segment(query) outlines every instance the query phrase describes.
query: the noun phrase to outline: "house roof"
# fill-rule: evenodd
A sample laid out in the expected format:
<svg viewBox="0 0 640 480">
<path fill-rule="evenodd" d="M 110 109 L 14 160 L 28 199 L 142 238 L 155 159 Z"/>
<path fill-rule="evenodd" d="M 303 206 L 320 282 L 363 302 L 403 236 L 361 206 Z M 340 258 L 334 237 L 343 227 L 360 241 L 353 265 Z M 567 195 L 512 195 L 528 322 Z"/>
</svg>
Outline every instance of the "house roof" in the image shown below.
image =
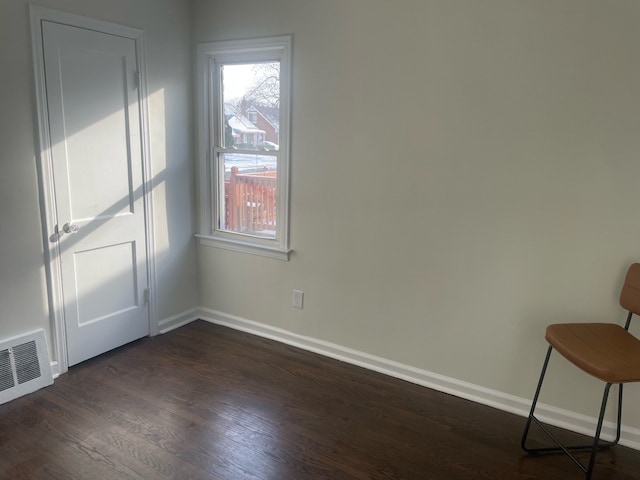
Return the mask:
<svg viewBox="0 0 640 480">
<path fill-rule="evenodd" d="M 258 128 L 250 121 L 245 117 L 236 113 L 236 109 L 231 104 L 225 103 L 224 108 L 225 117 L 228 122 L 230 127 L 237 133 L 265 133 L 265 131 Z"/>
<path fill-rule="evenodd" d="M 279 130 L 279 107 L 257 106 L 253 105 L 248 111 L 256 111 L 268 122 L 277 130 Z"/>
<path fill-rule="evenodd" d="M 252 133 L 265 133 L 265 131 L 257 128 L 254 124 L 244 117 L 243 116 L 233 115 L 228 120 L 229 124 L 233 130 L 237 132 Z"/>
</svg>

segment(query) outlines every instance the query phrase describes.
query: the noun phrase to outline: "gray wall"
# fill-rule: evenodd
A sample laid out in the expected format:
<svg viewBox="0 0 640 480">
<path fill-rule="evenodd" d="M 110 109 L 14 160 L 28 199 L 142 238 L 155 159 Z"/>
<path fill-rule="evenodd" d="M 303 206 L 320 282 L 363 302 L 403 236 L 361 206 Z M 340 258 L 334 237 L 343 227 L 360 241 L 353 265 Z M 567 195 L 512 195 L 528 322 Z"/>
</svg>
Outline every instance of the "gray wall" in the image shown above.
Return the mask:
<svg viewBox="0 0 640 480">
<path fill-rule="evenodd" d="M 313 1 L 287 0 L 195 1 L 196 42 L 293 33 L 294 41 L 291 243 L 294 253 L 288 263 L 200 246 L 202 306 L 351 348 L 509 394 L 530 399 L 545 351 L 544 330 L 547 323 L 569 321 L 624 321 L 616 299 L 628 263 L 639 260 L 640 160 L 640 63 L 638 59 L 640 4 L 636 1 L 565 0 L 550 2 L 530 0 L 335 0 Z M 593 416 L 599 407 L 600 384 L 557 360 L 542 401 Z M 292 288 L 305 290 L 305 308 L 301 311 L 290 307 Z M 640 428 L 640 410 L 627 407 L 624 423 Z M 627 406 L 639 404 L 640 387 L 630 386 Z"/>
<path fill-rule="evenodd" d="M 144 29 L 147 36 L 147 55 L 152 167 L 156 185 L 154 193 L 158 286 L 158 311 L 160 319 L 174 315 L 197 305 L 198 299 L 195 243 L 193 239 L 195 211 L 193 147 L 191 3 L 178 0 L 118 0 L 106 2 L 101 0 L 42 0 L 37 4 L 51 8 Z M 0 339 L 44 327 L 50 340 L 51 334 L 47 298 L 36 161 L 37 134 L 29 16 L 27 0 L 2 0 L 0 6 L 0 194 Z"/>
</svg>

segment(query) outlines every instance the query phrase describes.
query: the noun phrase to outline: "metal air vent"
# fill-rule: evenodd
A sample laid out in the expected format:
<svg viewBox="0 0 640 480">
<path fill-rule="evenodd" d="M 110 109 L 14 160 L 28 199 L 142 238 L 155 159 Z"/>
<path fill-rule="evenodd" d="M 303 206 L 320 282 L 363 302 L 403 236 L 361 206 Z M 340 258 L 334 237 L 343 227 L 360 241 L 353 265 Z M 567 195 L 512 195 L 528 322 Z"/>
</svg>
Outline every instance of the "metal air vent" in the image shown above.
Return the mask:
<svg viewBox="0 0 640 480">
<path fill-rule="evenodd" d="M 29 334 L 11 338 L 0 342 L 0 404 L 35 391 L 45 386 L 52 384 L 53 380 L 45 335 L 43 329 Z"/>
</svg>

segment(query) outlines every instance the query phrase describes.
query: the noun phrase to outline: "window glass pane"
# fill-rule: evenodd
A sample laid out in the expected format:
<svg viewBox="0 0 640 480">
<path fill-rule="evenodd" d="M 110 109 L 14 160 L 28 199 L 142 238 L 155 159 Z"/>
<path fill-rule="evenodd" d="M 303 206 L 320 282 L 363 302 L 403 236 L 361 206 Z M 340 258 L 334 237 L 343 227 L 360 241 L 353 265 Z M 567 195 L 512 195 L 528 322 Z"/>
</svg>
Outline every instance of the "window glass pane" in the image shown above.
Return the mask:
<svg viewBox="0 0 640 480">
<path fill-rule="evenodd" d="M 256 154 L 218 153 L 218 172 L 224 172 L 224 200 L 221 195 L 219 216 L 221 229 L 228 231 L 272 239 L 276 238 L 277 211 L 276 207 L 277 189 L 277 159 L 276 155 Z"/>
<path fill-rule="evenodd" d="M 222 147 L 249 150 L 279 150 L 280 66 L 280 62 L 228 64 L 221 65 L 222 79 L 222 90 L 224 110 L 224 134 L 222 140 Z"/>
</svg>

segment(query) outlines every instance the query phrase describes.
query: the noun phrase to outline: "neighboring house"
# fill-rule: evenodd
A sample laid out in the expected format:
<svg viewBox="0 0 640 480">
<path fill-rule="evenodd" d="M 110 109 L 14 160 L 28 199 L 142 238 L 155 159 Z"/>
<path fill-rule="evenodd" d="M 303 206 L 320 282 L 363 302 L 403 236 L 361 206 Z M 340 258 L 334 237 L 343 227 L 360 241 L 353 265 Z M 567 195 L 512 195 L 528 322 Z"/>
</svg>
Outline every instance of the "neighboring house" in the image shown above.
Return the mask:
<svg viewBox="0 0 640 480">
<path fill-rule="evenodd" d="M 266 132 L 258 127 L 247 118 L 237 113 L 234 107 L 230 104 L 225 104 L 225 116 L 227 124 L 233 139 L 233 145 L 238 148 L 257 149 L 265 140 Z"/>
<path fill-rule="evenodd" d="M 265 140 L 279 145 L 279 107 L 257 106 L 251 106 L 247 112 L 247 116 L 250 121 L 260 129 L 265 131 L 266 136 Z"/>
</svg>

